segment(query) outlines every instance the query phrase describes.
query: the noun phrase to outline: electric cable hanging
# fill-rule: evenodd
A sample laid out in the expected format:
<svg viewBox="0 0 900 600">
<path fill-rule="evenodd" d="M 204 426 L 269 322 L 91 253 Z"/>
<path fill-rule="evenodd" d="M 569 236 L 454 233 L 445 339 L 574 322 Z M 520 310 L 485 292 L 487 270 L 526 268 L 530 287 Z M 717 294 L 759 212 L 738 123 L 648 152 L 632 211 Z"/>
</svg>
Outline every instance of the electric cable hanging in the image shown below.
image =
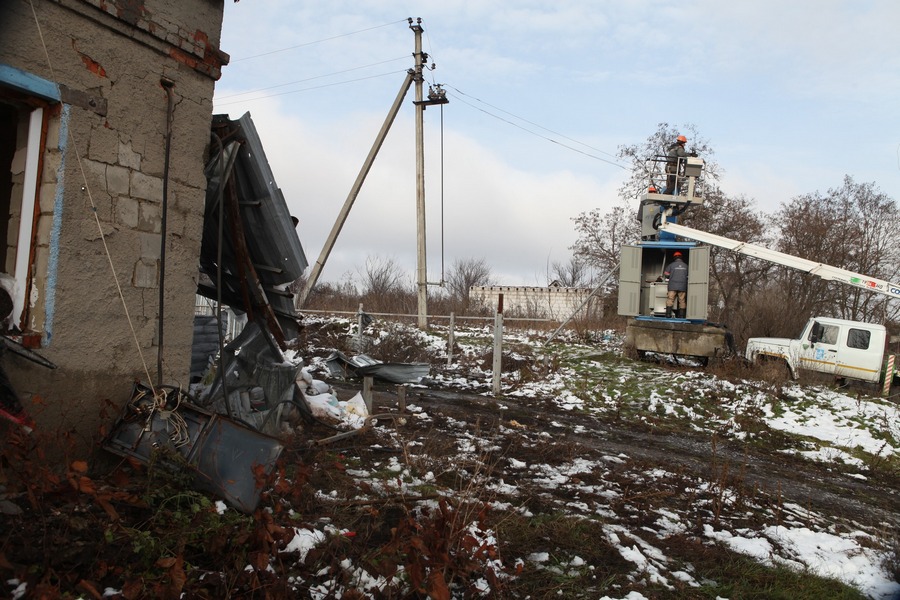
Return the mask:
<svg viewBox="0 0 900 600">
<path fill-rule="evenodd" d="M 443 286 L 445 282 L 445 237 L 444 214 L 444 131 L 443 108 L 443 104 L 440 105 L 440 188 L 441 192 L 440 196 L 441 216 L 441 272 L 440 285 Z"/>
<path fill-rule="evenodd" d="M 560 137 L 576 143 L 590 149 L 618 160 L 617 156 L 613 154 L 592 146 L 563 134 L 550 129 L 510 112 L 464 92 L 452 86 L 446 85 L 456 91 L 456 92 L 501 112 Z"/>
<path fill-rule="evenodd" d="M 441 214 L 440 218 L 441 236 L 441 275 L 439 284 L 442 288 L 445 283 L 445 233 L 444 210 L 444 132 L 443 109 L 443 102 L 440 106 L 440 206 Z M 431 85 L 440 88 L 436 83 L 434 72 L 435 67 L 433 59 L 432 45 L 428 33 L 428 29 L 424 27 L 425 22 L 423 18 L 422 22 L 424 34 L 427 40 L 429 48 L 428 56 L 432 59 L 432 67 L 429 69 L 427 65 L 423 65 L 428 72 L 431 80 Z"/>
<path fill-rule="evenodd" d="M 219 100 L 223 100 L 256 93 L 287 86 L 306 82 L 333 76 L 379 65 L 400 60 L 406 60 L 409 56 L 404 56 L 396 58 L 390 59 L 347 69 L 326 74 L 319 75 L 295 81 L 275 85 L 218 97 Z"/>
<path fill-rule="evenodd" d="M 288 47 L 274 50 L 250 56 L 232 59 L 231 63 L 239 62 L 253 59 L 312 45 L 357 34 L 392 25 L 399 23 L 406 23 L 406 19 L 400 19 L 402 20 L 387 23 L 351 32 L 330 37 L 303 43 Z"/>
<path fill-rule="evenodd" d="M 399 73 L 406 73 L 406 70 L 395 71 L 344 81 L 305 88 L 299 90 L 295 90 L 251 98 L 244 100 L 240 100 L 228 102 L 216 103 L 216 106 L 225 106 L 265 99 L 285 95 L 341 85 L 391 75 L 395 75 Z"/>
<path fill-rule="evenodd" d="M 516 123 L 477 106 L 454 94 L 454 98 L 467 105 L 494 118 L 520 129 L 530 134 L 578 153 L 625 170 L 629 168 L 623 165 L 568 145 L 554 139 L 533 131 Z M 567 139 L 572 139 L 560 134 L 556 133 L 539 125 L 535 124 L 535 126 L 553 133 Z M 571 140 L 586 147 L 594 149 L 586 144 L 575 140 Z M 603 150 L 596 149 L 599 152 L 613 156 Z M 524 119 L 521 120 L 528 122 Z M 447 87 L 453 87 L 448 85 Z"/>
<path fill-rule="evenodd" d="M 432 58 L 432 68 L 428 70 L 431 78 L 431 84 L 433 85 L 436 83 L 433 71 L 434 71 L 434 59 L 433 61 L 434 54 L 427 27 L 425 27 L 426 22 L 424 18 L 422 21 L 423 27 L 423 32 L 427 41 L 429 48 L 428 56 Z"/>
</svg>

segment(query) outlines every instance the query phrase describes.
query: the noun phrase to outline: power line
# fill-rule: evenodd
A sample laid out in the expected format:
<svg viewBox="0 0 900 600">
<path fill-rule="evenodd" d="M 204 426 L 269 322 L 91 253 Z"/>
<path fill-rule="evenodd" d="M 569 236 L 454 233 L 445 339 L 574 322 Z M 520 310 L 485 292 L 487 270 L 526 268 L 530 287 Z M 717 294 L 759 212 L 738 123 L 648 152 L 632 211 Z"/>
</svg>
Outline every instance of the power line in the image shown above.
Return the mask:
<svg viewBox="0 0 900 600">
<path fill-rule="evenodd" d="M 428 54 L 431 59 L 433 64 L 435 64 L 433 58 L 433 54 L 434 56 L 431 40 L 428 31 L 428 27 L 424 26 L 426 25 L 424 18 L 422 22 L 424 34 L 428 45 Z M 427 73 L 431 76 L 431 83 L 434 84 L 436 83 L 433 72 L 430 68 Z"/>
<path fill-rule="evenodd" d="M 278 49 L 255 55 L 240 58 L 231 60 L 231 63 L 239 62 L 283 52 L 290 50 L 320 43 L 369 31 L 383 27 L 407 22 L 406 18 L 401 20 L 388 23 L 338 35 L 313 41 L 307 42 L 284 48 Z"/>
<path fill-rule="evenodd" d="M 596 148 L 560 133 L 547 128 L 486 102 L 480 99 L 465 93 L 458 89 L 448 84 L 443 85 L 454 90 L 458 93 L 473 99 L 474 100 L 529 124 L 590 149 L 606 155 L 618 160 L 618 157 L 601 149 Z M 483 111 L 490 115 L 487 111 Z"/>
<path fill-rule="evenodd" d="M 401 70 L 349 80 L 305 88 L 297 90 L 294 90 L 247 99 L 242 101 L 238 100 L 230 102 L 221 103 L 217 103 L 217 106 L 224 106 L 236 104 L 243 102 L 247 102 L 296 93 L 314 90 L 366 80 L 391 75 L 395 75 L 399 73 L 406 73 L 408 70 Z"/>
<path fill-rule="evenodd" d="M 514 122 L 492 113 L 471 103 L 466 101 L 454 93 L 453 95 L 458 101 L 501 121 L 507 123 L 524 131 L 570 150 L 620 168 L 626 170 L 628 168 L 618 163 L 573 147 L 554 139 L 533 131 Z M 560 134 L 558 134 L 537 124 L 532 123 L 530 124 L 560 136 L 566 139 L 572 139 Z M 591 147 L 576 140 L 571 140 L 586 147 L 591 148 Z M 448 85 L 445 87 L 450 87 L 458 92 L 460 91 Z M 606 154 L 608 153 L 595 149 L 599 152 Z M 522 119 L 524 121 L 530 123 L 529 121 Z M 496 109 L 505 112 L 501 109 Z"/>
<path fill-rule="evenodd" d="M 382 61 L 361 66 L 316 76 L 290 82 L 247 91 L 220 97 L 219 99 L 226 99 L 260 92 L 314 80 L 333 76 L 375 66 L 409 58 L 409 56 L 404 56 Z"/>
</svg>

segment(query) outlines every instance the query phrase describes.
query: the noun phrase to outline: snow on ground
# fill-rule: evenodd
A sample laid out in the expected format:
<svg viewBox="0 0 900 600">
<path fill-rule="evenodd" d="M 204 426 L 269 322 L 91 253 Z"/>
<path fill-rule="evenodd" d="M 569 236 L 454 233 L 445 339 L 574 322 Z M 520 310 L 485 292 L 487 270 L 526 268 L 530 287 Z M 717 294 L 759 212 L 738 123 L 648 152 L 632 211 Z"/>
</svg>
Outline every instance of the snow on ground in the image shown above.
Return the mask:
<svg viewBox="0 0 900 600">
<path fill-rule="evenodd" d="M 897 405 L 865 397 L 859 398 L 828 389 L 787 385 L 780 400 L 760 391 L 752 381 L 733 383 L 699 371 L 674 372 L 637 363 L 631 366 L 590 359 L 599 352 L 616 351 L 616 338 L 605 335 L 606 348 L 572 346 L 570 358 L 591 369 L 591 388 L 584 385 L 585 377 L 568 365 L 530 381 L 515 381 L 515 375 L 504 376 L 504 396 L 521 399 L 548 398 L 562 410 L 601 414 L 622 409 L 624 386 L 638 387 L 631 397 L 643 397 L 643 412 L 669 419 L 682 419 L 696 427 L 727 431 L 738 440 L 754 434 L 744 430 L 736 416 L 749 411 L 760 414 L 768 427 L 807 438 L 808 449 L 798 452 L 810 459 L 857 469 L 859 478 L 866 478 L 866 460 L 860 457 L 900 456 L 900 412 Z M 756 531 L 723 523 L 703 526 L 703 535 L 711 542 L 717 542 L 768 565 L 779 564 L 841 580 L 876 600 L 900 598 L 900 585 L 884 569 L 886 554 L 875 541 L 876 533 L 847 526 L 835 527 L 833 519 L 797 506 L 786 506 L 782 514 L 771 514 L 769 524 Z M 603 475 L 624 457 L 610 456 L 599 462 L 576 458 L 564 464 L 533 464 L 511 457 L 505 461 L 517 481 L 492 480 L 485 486 L 499 495 L 496 503 L 514 506 L 524 487 L 543 490 L 542 494 L 570 514 L 604 517 L 606 539 L 617 547 L 621 557 L 634 564 L 633 579 L 671 588 L 674 582 L 699 587 L 690 571 L 669 568 L 669 561 L 656 542 L 691 528 L 677 513 L 660 509 L 652 525 L 637 531 L 620 522 L 610 503 L 622 499 L 622 490 Z M 436 377 L 438 385 L 489 395 L 491 388 L 490 364 L 462 367 L 456 362 Z M 494 446 L 492 441 L 459 423 L 456 436 L 459 463 L 463 464 Z M 540 551 L 514 559 L 561 571 L 594 568 L 578 556 L 549 556 L 547 552 Z M 394 458 L 371 467 L 396 471 L 403 476 L 382 482 L 384 493 L 413 490 L 421 483 Z M 537 445 L 553 433 L 529 431 L 512 421 L 505 432 L 528 437 Z M 697 397 L 715 398 L 720 409 L 713 415 L 694 402 Z M 538 363 L 542 350 L 523 334 L 504 342 L 530 345 Z M 459 342 L 461 355 L 483 353 L 484 345 L 472 346 Z M 661 469 L 643 476 L 661 481 L 676 476 Z M 610 600 L 638 600 L 645 597 L 635 591 L 621 597 L 605 596 Z M 445 340 L 435 335 L 424 341 L 435 348 L 445 348 Z M 430 418 L 425 410 L 411 405 L 409 410 L 420 419 Z M 305 532 L 307 544 L 321 539 L 316 532 Z M 346 407 L 332 402 L 328 409 L 346 411 Z M 550 432 L 565 425 L 550 422 Z M 370 476 L 367 471 L 357 472 L 361 480 Z M 380 582 L 368 581 L 362 587 L 377 586 Z M 698 491 L 710 483 L 697 481 Z M 386 427 L 381 433 L 391 435 L 392 430 Z M 724 494 L 722 502 L 734 501 Z M 492 532 L 479 533 L 489 539 Z"/>
</svg>

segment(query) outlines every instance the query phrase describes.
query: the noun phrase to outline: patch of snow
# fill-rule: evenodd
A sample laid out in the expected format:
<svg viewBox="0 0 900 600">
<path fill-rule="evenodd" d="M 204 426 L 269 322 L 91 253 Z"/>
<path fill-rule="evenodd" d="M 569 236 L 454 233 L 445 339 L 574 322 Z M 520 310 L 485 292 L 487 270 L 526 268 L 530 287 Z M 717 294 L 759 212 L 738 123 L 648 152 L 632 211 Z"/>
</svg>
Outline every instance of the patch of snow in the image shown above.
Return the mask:
<svg viewBox="0 0 900 600">
<path fill-rule="evenodd" d="M 294 528 L 294 535 L 288 543 L 282 552 L 294 552 L 299 553 L 299 562 L 303 562 L 310 550 L 326 540 L 326 536 L 323 532 L 316 530 L 310 530 L 303 528 Z"/>
</svg>

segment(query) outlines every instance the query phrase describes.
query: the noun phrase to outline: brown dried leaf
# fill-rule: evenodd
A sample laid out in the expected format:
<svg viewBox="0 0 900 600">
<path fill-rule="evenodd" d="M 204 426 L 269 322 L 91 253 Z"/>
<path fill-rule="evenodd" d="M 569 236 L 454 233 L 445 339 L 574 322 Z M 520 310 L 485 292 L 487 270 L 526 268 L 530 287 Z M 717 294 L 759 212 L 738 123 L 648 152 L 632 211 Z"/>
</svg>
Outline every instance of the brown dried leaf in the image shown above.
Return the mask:
<svg viewBox="0 0 900 600">
<path fill-rule="evenodd" d="M 102 600 L 103 596 L 96 588 L 93 583 L 86 580 L 80 580 L 77 585 L 77 587 L 97 600 Z"/>
<path fill-rule="evenodd" d="M 116 521 L 120 520 L 119 515 L 115 509 L 105 498 L 98 495 L 96 498 L 96 500 L 105 511 L 112 520 Z"/>
<path fill-rule="evenodd" d="M 84 476 L 80 476 L 77 481 L 77 489 L 82 492 L 87 494 L 94 495 L 97 493 L 96 487 L 93 481 L 88 477 Z"/>
<path fill-rule="evenodd" d="M 170 584 L 169 588 L 173 598 L 179 598 L 182 590 L 187 580 L 187 577 L 183 567 L 183 557 L 179 556 L 175 561 L 175 562 L 169 569 Z"/>
<path fill-rule="evenodd" d="M 450 594 L 449 589 L 444 579 L 443 575 L 440 571 L 434 570 L 428 575 L 427 592 L 430 598 L 434 600 L 450 600 Z"/>
<path fill-rule="evenodd" d="M 123 586 L 122 595 L 126 600 L 136 600 L 143 596 L 144 586 L 140 579 L 133 579 L 135 580 L 126 581 Z"/>
</svg>

